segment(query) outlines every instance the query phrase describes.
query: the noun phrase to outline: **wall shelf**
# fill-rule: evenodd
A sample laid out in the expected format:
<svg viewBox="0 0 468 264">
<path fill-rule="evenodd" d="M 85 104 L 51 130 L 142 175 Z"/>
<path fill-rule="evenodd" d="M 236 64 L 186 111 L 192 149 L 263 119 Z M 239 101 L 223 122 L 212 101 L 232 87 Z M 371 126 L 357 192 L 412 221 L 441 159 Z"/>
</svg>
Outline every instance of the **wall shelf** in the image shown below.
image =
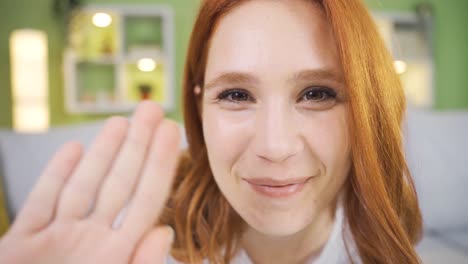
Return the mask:
<svg viewBox="0 0 468 264">
<path fill-rule="evenodd" d="M 65 104 L 68 111 L 72 113 L 87 113 L 91 114 L 114 113 L 125 113 L 133 111 L 138 102 L 144 99 L 153 100 L 161 104 L 165 111 L 174 109 L 174 65 L 174 31 L 173 12 L 169 7 L 161 5 L 94 5 L 81 8 L 73 14 L 69 27 L 68 44 L 64 54 Z"/>
</svg>

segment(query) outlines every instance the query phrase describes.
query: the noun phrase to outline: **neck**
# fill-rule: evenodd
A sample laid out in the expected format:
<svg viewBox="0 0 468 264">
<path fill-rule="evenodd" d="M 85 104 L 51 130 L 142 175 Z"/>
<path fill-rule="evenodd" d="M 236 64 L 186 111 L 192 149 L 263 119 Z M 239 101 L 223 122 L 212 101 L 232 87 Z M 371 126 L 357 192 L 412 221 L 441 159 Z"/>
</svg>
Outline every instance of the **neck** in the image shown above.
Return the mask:
<svg viewBox="0 0 468 264">
<path fill-rule="evenodd" d="M 246 251 L 252 261 L 257 264 L 272 264 L 281 263 L 302 264 L 318 257 L 329 238 L 333 226 L 335 215 L 336 202 L 335 202 L 314 219 L 306 228 L 294 234 L 280 237 L 263 234 L 249 227 L 244 234 L 241 241 L 242 248 Z"/>
</svg>

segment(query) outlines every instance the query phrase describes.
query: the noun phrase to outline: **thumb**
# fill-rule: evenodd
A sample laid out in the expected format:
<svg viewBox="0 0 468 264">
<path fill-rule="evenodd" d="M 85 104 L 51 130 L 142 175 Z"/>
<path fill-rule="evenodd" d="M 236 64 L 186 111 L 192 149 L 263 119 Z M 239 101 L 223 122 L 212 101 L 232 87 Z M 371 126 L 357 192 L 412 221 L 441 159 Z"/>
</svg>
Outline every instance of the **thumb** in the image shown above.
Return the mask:
<svg viewBox="0 0 468 264">
<path fill-rule="evenodd" d="M 165 226 L 161 227 L 157 227 L 153 229 L 144 236 L 136 250 L 131 264 L 162 264 L 166 263 L 166 259 L 170 252 L 174 238 L 174 230 L 169 226 Z"/>
</svg>

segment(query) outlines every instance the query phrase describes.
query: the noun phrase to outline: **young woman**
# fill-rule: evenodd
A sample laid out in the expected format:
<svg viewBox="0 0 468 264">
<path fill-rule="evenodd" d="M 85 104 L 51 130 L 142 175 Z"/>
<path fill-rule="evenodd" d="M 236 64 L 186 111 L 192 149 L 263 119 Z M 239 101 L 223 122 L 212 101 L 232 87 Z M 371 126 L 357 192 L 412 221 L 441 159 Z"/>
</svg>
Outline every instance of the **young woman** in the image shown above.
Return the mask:
<svg viewBox="0 0 468 264">
<path fill-rule="evenodd" d="M 80 148 L 76 143 L 68 144 L 52 159 L 10 231 L 0 243 L 0 263 L 164 263 L 167 254 L 170 263 L 420 263 L 413 246 L 421 233 L 421 217 L 415 192 L 402 150 L 401 123 L 405 108 L 404 95 L 392 61 L 366 9 L 360 0 L 205 0 L 202 4 L 190 41 L 184 81 L 184 117 L 189 149 L 182 157 L 175 173 L 178 143 L 176 125 L 162 118 L 162 111 L 148 101 L 140 105 L 130 126 L 123 118 L 111 118 L 86 155 L 82 156 Z M 122 208 L 126 208 L 122 221 L 114 221 Z M 167 225 L 175 229 L 175 239 L 170 250 L 173 235 Z M 177 175 L 170 191 L 173 174 Z M 156 220 L 162 227 L 152 227 Z"/>
</svg>

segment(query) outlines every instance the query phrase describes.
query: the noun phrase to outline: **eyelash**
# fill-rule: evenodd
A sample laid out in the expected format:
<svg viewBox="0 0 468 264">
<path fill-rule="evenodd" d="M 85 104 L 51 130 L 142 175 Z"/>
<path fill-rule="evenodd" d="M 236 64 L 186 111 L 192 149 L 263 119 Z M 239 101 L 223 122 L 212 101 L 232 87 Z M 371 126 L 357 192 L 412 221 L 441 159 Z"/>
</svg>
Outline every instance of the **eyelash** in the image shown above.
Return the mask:
<svg viewBox="0 0 468 264">
<path fill-rule="evenodd" d="M 249 101 L 247 100 L 233 100 L 232 98 L 228 98 L 231 96 L 237 93 L 239 93 L 245 96 L 246 95 L 249 97 L 247 98 L 252 98 L 252 96 L 246 91 L 242 89 L 228 89 L 223 91 L 217 96 L 217 100 L 220 101 L 226 101 L 234 103 L 239 103 L 245 101 Z"/>
<path fill-rule="evenodd" d="M 248 92 L 243 89 L 228 89 L 221 92 L 217 97 L 217 101 L 226 101 L 239 104 L 239 103 L 247 101 L 252 100 L 252 97 L 249 92 Z M 319 86 L 317 87 L 310 87 L 306 89 L 302 92 L 300 97 L 298 98 L 298 102 L 310 93 L 320 93 L 321 97 L 321 100 L 304 100 L 307 101 L 320 102 L 332 99 L 336 99 L 338 93 L 333 89 L 326 87 Z M 246 100 L 236 100 L 231 97 L 237 93 L 247 98 Z"/>
<path fill-rule="evenodd" d="M 337 92 L 333 89 L 326 87 L 318 86 L 320 87 L 313 87 L 305 89 L 305 90 L 301 95 L 300 99 L 303 98 L 310 93 L 320 93 L 322 97 L 318 100 L 306 100 L 304 101 L 309 101 L 320 102 L 335 99 L 337 98 Z"/>
</svg>

